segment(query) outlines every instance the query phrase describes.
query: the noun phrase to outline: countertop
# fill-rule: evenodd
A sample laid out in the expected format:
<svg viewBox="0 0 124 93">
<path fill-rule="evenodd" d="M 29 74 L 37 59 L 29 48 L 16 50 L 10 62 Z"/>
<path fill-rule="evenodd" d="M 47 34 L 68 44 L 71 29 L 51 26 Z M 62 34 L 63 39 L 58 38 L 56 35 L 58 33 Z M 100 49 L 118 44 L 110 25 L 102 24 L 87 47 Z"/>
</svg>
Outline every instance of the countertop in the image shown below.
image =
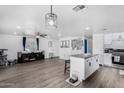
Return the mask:
<svg viewBox="0 0 124 93">
<path fill-rule="evenodd" d="M 86 59 L 92 57 L 99 55 L 97 54 L 94 55 L 90 54 L 86 55 L 82 54 L 78 54 L 74 55 L 71 55 L 71 57 L 83 58 Z"/>
</svg>

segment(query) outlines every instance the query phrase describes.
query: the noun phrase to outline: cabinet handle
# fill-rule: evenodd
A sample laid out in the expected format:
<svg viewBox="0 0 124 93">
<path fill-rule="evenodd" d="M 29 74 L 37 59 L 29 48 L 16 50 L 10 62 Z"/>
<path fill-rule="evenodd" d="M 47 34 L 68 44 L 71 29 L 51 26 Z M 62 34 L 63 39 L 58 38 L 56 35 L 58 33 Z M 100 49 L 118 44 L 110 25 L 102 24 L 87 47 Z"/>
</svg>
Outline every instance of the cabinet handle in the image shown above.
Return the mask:
<svg viewBox="0 0 124 93">
<path fill-rule="evenodd" d="M 91 66 L 91 62 L 89 62 L 89 66 Z"/>
</svg>

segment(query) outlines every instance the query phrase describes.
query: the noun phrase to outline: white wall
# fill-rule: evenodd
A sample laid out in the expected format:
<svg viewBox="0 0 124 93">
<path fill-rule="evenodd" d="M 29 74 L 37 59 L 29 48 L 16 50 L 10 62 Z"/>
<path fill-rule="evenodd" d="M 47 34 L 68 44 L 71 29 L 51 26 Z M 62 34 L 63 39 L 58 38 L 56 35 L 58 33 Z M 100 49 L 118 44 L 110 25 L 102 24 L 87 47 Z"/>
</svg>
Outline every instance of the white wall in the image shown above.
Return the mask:
<svg viewBox="0 0 124 93">
<path fill-rule="evenodd" d="M 93 34 L 93 54 L 99 54 L 103 53 L 104 48 L 103 45 L 104 41 L 103 38 L 103 34 Z"/>
<path fill-rule="evenodd" d="M 70 42 L 70 47 L 68 48 L 61 48 L 59 45 L 59 55 L 60 59 L 69 59 L 70 54 L 71 55 L 78 54 L 84 54 L 84 43 L 83 41 L 82 49 L 80 50 L 73 50 L 71 46 L 71 40 L 76 39 L 82 39 L 84 42 L 84 39 L 87 39 L 88 43 L 88 53 L 91 53 L 92 55 L 92 42 L 93 42 L 92 38 L 84 37 L 64 37 L 66 38 L 62 38 L 58 41 L 60 42 L 65 40 L 69 40 Z"/>
<path fill-rule="evenodd" d="M 46 51 L 45 52 L 45 58 L 49 58 L 49 52 L 53 52 L 54 53 L 54 57 L 58 57 L 59 55 L 59 40 L 55 40 L 51 39 L 41 38 L 39 42 L 40 42 L 40 43 L 39 47 L 40 45 L 39 50 L 43 51 L 42 50 Z M 49 41 L 52 41 L 53 43 L 53 47 L 49 47 L 48 44 Z"/>
<path fill-rule="evenodd" d="M 70 41 L 70 45 L 69 43 L 70 47 L 68 48 L 61 48 L 59 45 L 59 55 L 60 59 L 69 59 L 69 56 L 75 54 L 83 54 L 84 53 L 84 49 L 83 45 L 81 50 L 72 50 L 71 44 L 71 40 L 76 39 L 80 39 L 80 37 L 64 37 L 66 38 L 62 38 L 58 41 L 60 42 L 64 40 L 69 40 Z M 81 38 L 82 40 L 84 39 L 82 38 Z"/>
<path fill-rule="evenodd" d="M 7 35 L 0 35 L 0 49 L 8 49 L 7 53 L 8 55 L 8 59 L 14 59 L 12 58 L 16 59 L 17 57 L 17 52 L 22 51 L 23 51 L 22 41 L 22 37 L 21 36 Z M 48 54 L 50 50 L 48 46 L 48 41 L 51 40 L 51 39 L 40 38 L 39 49 L 42 50 L 40 51 L 45 50 L 45 57 L 48 58 L 49 57 Z M 57 40 L 52 40 L 53 42 L 54 57 L 55 56 L 59 56 L 59 41 Z"/>
<path fill-rule="evenodd" d="M 59 40 L 53 40 L 53 45 L 55 52 L 54 56 L 57 57 L 59 57 Z"/>
<path fill-rule="evenodd" d="M 18 36 L 6 35 L 0 35 L 0 49 L 8 49 L 7 53 L 8 55 L 8 59 L 14 58 L 14 60 L 17 56 L 17 51 L 22 51 L 23 50 L 22 43 L 22 37 Z"/>
</svg>

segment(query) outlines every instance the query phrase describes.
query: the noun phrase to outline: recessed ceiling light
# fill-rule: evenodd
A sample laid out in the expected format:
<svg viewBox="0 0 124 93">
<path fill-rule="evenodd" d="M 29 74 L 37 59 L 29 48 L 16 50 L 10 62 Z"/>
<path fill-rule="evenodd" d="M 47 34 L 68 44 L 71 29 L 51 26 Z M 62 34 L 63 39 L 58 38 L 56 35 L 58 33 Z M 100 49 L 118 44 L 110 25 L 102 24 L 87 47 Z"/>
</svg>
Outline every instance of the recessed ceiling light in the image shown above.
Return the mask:
<svg viewBox="0 0 124 93">
<path fill-rule="evenodd" d="M 17 35 L 17 32 L 12 33 L 15 35 Z"/>
<path fill-rule="evenodd" d="M 17 26 L 17 29 L 20 30 L 21 28 L 21 26 Z"/>
<path fill-rule="evenodd" d="M 58 37 L 61 37 L 62 34 L 60 33 L 58 33 Z"/>
<path fill-rule="evenodd" d="M 84 29 L 89 30 L 91 29 L 90 26 L 88 26 Z"/>
</svg>

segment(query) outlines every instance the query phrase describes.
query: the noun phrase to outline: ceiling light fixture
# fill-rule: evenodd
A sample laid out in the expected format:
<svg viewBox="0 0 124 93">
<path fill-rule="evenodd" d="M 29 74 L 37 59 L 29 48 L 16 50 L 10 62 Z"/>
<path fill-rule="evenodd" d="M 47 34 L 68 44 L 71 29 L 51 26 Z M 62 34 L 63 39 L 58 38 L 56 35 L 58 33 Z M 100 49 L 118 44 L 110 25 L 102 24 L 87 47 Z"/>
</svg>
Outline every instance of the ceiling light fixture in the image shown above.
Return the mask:
<svg viewBox="0 0 124 93">
<path fill-rule="evenodd" d="M 85 30 L 90 30 L 90 26 L 86 26 Z"/>
<path fill-rule="evenodd" d="M 18 25 L 17 28 L 19 31 L 21 28 L 21 26 Z"/>
<path fill-rule="evenodd" d="M 17 32 L 12 33 L 15 35 L 17 35 Z"/>
<path fill-rule="evenodd" d="M 50 7 L 50 13 L 47 13 L 45 16 L 45 24 L 47 28 L 57 28 L 57 15 L 52 12 L 52 4 Z"/>
</svg>

